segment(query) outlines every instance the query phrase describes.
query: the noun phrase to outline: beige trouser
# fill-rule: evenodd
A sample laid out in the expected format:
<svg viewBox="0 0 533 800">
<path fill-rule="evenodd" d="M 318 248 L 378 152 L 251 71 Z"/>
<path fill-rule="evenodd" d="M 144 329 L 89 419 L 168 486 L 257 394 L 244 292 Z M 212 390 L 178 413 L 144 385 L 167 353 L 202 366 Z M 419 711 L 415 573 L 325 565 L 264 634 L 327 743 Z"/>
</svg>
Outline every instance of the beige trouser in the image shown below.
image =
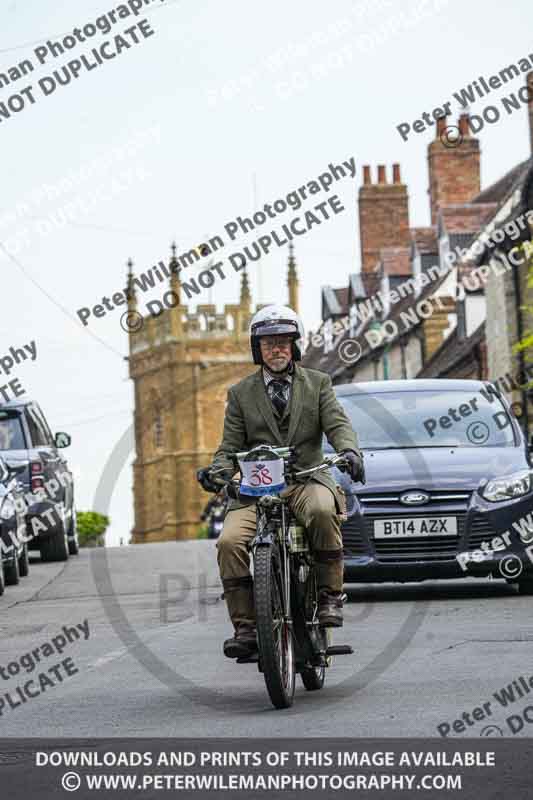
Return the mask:
<svg viewBox="0 0 533 800">
<path fill-rule="evenodd" d="M 298 522 L 306 527 L 311 548 L 318 566 L 318 588 L 334 593 L 341 592 L 343 587 L 343 558 L 340 522 L 332 492 L 325 486 L 316 482 L 310 482 L 304 485 L 291 486 L 281 492 L 281 496 L 289 498 L 289 506 Z M 222 532 L 217 542 L 217 558 L 228 611 L 235 630 L 242 624 L 249 625 L 255 622 L 252 579 L 249 572 L 250 556 L 246 546 L 256 534 L 256 520 L 255 503 L 243 508 L 235 509 L 227 513 Z"/>
</svg>

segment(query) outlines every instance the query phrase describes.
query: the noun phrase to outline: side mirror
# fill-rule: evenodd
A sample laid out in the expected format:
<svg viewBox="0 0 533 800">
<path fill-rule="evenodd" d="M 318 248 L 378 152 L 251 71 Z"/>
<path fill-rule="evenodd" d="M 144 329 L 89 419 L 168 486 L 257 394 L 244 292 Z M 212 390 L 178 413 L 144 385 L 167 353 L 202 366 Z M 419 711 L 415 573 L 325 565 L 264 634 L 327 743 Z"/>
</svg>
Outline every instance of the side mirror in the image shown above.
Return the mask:
<svg viewBox="0 0 533 800">
<path fill-rule="evenodd" d="M 69 434 L 62 432 L 57 432 L 54 437 L 54 443 L 57 448 L 64 448 L 70 446 L 71 442 L 71 438 Z"/>
<path fill-rule="evenodd" d="M 528 449 L 530 453 L 533 453 L 533 435 L 532 433 L 530 441 L 528 445 Z"/>
<path fill-rule="evenodd" d="M 4 483 L 8 481 L 9 477 L 9 470 L 6 463 L 2 457 L 0 457 L 0 483 Z"/>
</svg>

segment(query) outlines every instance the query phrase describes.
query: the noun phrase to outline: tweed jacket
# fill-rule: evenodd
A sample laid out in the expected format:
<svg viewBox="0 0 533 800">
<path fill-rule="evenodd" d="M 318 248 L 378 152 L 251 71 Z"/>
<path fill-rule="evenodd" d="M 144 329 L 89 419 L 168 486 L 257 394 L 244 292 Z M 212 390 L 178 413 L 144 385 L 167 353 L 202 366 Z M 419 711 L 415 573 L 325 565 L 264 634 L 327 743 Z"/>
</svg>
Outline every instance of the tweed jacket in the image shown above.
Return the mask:
<svg viewBox="0 0 533 800">
<path fill-rule="evenodd" d="M 293 446 L 296 451 L 295 470 L 303 470 L 318 465 L 323 460 L 322 439 L 324 434 L 335 451 L 350 449 L 359 454 L 358 440 L 349 420 L 333 391 L 331 379 L 326 373 L 295 364 L 290 402 L 286 412 L 288 416 L 288 425 L 280 425 L 264 383 L 261 369 L 229 388 L 222 440 L 213 460 L 212 468 L 232 469 L 234 465 L 228 454 L 246 450 L 262 444 L 277 446 Z M 339 499 L 333 477 L 328 469 L 317 474 L 310 479 L 328 487 L 332 492 L 339 510 Z M 248 504 L 237 500 L 230 500 L 228 511 Z"/>
</svg>

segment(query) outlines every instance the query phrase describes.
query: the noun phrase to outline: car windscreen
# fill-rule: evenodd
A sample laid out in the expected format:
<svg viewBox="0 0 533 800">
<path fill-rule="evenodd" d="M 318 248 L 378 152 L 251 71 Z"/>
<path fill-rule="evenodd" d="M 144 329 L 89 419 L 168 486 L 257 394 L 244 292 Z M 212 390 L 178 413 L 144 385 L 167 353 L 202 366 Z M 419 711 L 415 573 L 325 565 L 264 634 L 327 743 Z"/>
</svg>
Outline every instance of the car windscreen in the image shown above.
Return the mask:
<svg viewBox="0 0 533 800">
<path fill-rule="evenodd" d="M 26 449 L 25 441 L 21 421 L 19 414 L 0 410 L 0 451 L 5 450 L 13 450 Z"/>
<path fill-rule="evenodd" d="M 480 391 L 428 391 L 382 392 L 374 394 L 360 394 L 342 395 L 338 398 L 349 417 L 362 449 L 389 449 L 413 447 L 475 447 L 515 446 L 515 441 L 510 416 L 500 400 L 495 394 L 482 387 Z"/>
</svg>

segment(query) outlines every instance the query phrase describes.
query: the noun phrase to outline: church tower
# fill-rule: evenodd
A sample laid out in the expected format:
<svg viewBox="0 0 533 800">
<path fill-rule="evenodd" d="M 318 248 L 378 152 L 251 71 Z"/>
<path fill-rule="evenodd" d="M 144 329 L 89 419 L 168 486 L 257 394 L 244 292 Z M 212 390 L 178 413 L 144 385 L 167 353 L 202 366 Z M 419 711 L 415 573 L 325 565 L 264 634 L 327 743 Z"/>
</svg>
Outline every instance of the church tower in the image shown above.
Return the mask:
<svg viewBox="0 0 533 800">
<path fill-rule="evenodd" d="M 225 305 L 219 312 L 214 304 L 198 304 L 194 313 L 183 301 L 176 247 L 173 243 L 169 264 L 157 265 L 170 279 L 170 291 L 160 293 L 170 298 L 169 307 L 157 316 L 141 316 L 138 307 L 139 294 L 131 260 L 128 264 L 127 290 L 128 300 L 129 373 L 134 385 L 136 454 L 133 467 L 135 516 L 131 542 L 138 543 L 193 538 L 197 537 L 201 513 L 209 498 L 196 481 L 196 470 L 209 464 L 221 439 L 227 391 L 230 386 L 257 369 L 252 360 L 248 332 L 250 320 L 254 313 L 247 271 L 242 272 L 239 303 Z M 289 293 L 292 307 L 297 306 L 297 279 L 294 265 L 290 270 Z"/>
</svg>

